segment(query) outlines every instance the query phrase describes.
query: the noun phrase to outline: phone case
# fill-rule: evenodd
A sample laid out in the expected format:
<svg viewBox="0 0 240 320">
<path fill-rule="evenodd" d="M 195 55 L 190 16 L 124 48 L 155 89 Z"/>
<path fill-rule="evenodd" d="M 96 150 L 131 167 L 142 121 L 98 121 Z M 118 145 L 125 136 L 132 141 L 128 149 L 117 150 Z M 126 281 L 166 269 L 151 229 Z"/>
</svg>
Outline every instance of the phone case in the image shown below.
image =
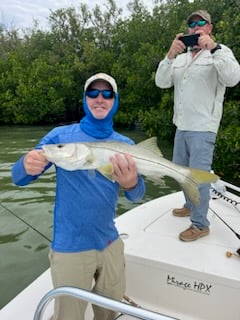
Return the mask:
<svg viewBox="0 0 240 320">
<path fill-rule="evenodd" d="M 196 45 L 198 45 L 198 39 L 200 35 L 201 34 L 193 34 L 189 35 L 186 35 L 179 37 L 179 41 L 180 40 L 184 43 L 186 47 L 190 46 L 192 47 Z"/>
</svg>

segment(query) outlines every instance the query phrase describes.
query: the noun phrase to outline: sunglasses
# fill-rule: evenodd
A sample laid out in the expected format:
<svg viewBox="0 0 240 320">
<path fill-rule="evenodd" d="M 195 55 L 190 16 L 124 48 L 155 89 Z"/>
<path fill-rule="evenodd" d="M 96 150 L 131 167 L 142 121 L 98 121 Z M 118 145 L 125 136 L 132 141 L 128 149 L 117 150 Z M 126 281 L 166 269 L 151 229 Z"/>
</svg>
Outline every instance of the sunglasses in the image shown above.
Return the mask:
<svg viewBox="0 0 240 320">
<path fill-rule="evenodd" d="M 188 27 L 190 28 L 194 28 L 196 25 L 200 27 L 205 26 L 208 22 L 205 20 L 199 20 L 197 21 L 193 21 L 188 23 Z"/>
<path fill-rule="evenodd" d="M 114 98 L 114 92 L 111 90 L 104 89 L 104 90 L 95 89 L 91 89 L 86 91 L 86 96 L 93 99 L 98 97 L 101 92 L 103 98 L 106 99 L 110 99 Z"/>
</svg>

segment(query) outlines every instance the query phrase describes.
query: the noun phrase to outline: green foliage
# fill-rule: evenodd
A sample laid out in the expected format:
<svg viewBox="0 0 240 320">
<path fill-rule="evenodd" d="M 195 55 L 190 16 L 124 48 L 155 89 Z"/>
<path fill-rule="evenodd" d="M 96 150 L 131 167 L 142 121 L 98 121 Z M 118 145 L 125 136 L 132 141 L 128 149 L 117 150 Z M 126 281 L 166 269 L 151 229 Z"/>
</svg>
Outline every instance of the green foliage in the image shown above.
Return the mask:
<svg viewBox="0 0 240 320">
<path fill-rule="evenodd" d="M 172 123 L 173 111 L 173 99 L 172 92 L 167 91 L 162 94 L 159 105 L 158 103 L 158 108 L 152 107 L 146 110 L 140 110 L 138 115 L 140 123 L 141 123 L 144 130 L 148 136 L 158 136 L 162 142 L 162 140 L 166 141 L 167 140 L 171 141 L 173 139 L 175 128 Z"/>
<path fill-rule="evenodd" d="M 50 31 L 39 30 L 36 24 L 32 30 L 22 31 L 20 36 L 17 30 L 5 30 L 0 27 L 0 123 L 17 124 L 49 123 L 79 121 L 83 113 L 81 108 L 82 104 L 83 86 L 87 77 L 97 72 L 106 72 L 112 74 L 117 80 L 120 97 L 120 106 L 114 122 L 119 126 L 132 127 L 139 124 L 148 136 L 157 135 L 159 139 L 172 141 L 175 129 L 172 123 L 173 103 L 173 89 L 161 90 L 155 86 L 155 74 L 159 61 L 163 59 L 177 33 L 186 31 L 186 18 L 193 11 L 206 8 L 212 15 L 214 28 L 213 33 L 217 42 L 224 43 L 232 49 L 236 57 L 240 60 L 240 30 L 239 0 L 220 0 L 216 1 L 202 0 L 157 0 L 151 13 L 139 0 L 130 1 L 128 5 L 130 12 L 129 16 L 123 18 L 122 9 L 117 7 L 114 0 L 106 0 L 104 7 L 96 6 L 92 11 L 84 3 L 77 9 L 70 7 L 52 11 L 49 17 Z M 224 115 L 218 135 L 214 160 L 214 170 L 227 179 L 239 179 L 239 160 L 236 156 L 239 152 L 239 109 L 240 85 L 226 89 Z"/>
<path fill-rule="evenodd" d="M 239 159 L 240 151 L 240 123 L 239 102 L 229 101 L 225 103 L 225 109 L 224 114 L 220 128 L 217 138 L 215 150 L 214 161 L 214 171 L 222 177 L 223 179 L 231 181 L 236 181 L 240 182 L 240 163 Z"/>
</svg>

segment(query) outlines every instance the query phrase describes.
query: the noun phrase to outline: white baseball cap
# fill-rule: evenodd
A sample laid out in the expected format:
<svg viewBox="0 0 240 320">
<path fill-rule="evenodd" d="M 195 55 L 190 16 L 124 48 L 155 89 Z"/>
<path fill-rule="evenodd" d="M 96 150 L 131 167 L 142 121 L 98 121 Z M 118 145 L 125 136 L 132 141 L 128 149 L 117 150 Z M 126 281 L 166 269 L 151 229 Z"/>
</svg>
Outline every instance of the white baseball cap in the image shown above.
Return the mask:
<svg viewBox="0 0 240 320">
<path fill-rule="evenodd" d="M 115 79 L 109 75 L 105 73 L 97 73 L 89 78 L 85 83 L 84 87 L 84 91 L 86 91 L 89 86 L 94 82 L 99 80 L 103 80 L 110 84 L 113 90 L 113 92 L 117 93 L 117 85 Z"/>
</svg>

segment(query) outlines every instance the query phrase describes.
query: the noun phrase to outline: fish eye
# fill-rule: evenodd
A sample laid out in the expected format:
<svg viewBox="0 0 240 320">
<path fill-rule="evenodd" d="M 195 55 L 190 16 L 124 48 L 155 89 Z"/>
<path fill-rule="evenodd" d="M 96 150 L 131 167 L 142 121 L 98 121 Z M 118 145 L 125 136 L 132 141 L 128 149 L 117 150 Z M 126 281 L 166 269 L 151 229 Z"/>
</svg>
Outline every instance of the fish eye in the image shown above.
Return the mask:
<svg viewBox="0 0 240 320">
<path fill-rule="evenodd" d="M 59 148 L 63 148 L 64 146 L 64 144 L 58 144 L 57 147 Z"/>
</svg>

